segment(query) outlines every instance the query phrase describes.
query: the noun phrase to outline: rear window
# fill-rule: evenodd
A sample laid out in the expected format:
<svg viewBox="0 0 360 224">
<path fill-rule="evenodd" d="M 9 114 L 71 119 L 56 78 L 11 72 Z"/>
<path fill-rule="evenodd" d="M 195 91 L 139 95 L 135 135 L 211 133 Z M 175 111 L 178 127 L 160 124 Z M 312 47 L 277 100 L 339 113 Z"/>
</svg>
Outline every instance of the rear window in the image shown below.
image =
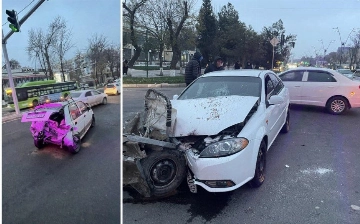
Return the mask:
<svg viewBox="0 0 360 224">
<path fill-rule="evenodd" d="M 109 84 L 108 83 L 107 88 L 113 88 L 115 86 L 113 84 Z"/>
</svg>

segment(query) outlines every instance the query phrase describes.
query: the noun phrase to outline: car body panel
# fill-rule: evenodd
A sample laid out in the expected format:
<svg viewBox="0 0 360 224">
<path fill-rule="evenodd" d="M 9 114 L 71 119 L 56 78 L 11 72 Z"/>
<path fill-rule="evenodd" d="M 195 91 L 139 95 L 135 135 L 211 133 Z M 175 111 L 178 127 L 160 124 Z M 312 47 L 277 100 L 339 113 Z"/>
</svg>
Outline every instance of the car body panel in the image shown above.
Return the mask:
<svg viewBox="0 0 360 224">
<path fill-rule="evenodd" d="M 104 89 L 104 93 L 108 95 L 116 95 L 121 92 L 121 90 L 120 83 L 116 82 L 114 83 L 110 83 L 106 85 Z"/>
<path fill-rule="evenodd" d="M 81 101 L 90 105 L 90 106 L 94 106 L 102 103 L 104 98 L 107 98 L 107 95 L 96 90 L 88 89 L 86 90 L 70 91 L 70 95 L 74 101 Z"/>
<path fill-rule="evenodd" d="M 185 100 L 172 100 L 172 106 L 177 110 L 176 119 L 176 123 L 173 137 L 176 137 L 192 135 L 214 135 L 219 133 L 219 132 L 232 125 L 243 122 L 251 109 L 258 100 L 258 97 L 246 96 L 234 96 L 227 96 Z"/>
</svg>

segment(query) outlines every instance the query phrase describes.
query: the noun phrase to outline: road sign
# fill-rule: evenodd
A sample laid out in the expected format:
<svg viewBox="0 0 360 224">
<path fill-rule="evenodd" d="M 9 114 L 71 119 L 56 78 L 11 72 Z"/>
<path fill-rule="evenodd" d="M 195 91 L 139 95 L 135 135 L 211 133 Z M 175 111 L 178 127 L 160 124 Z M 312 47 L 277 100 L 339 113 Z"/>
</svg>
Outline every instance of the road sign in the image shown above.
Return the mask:
<svg viewBox="0 0 360 224">
<path fill-rule="evenodd" d="M 270 43 L 273 44 L 271 45 L 275 47 L 279 42 L 279 40 L 275 37 L 271 40 L 270 39 Z"/>
</svg>

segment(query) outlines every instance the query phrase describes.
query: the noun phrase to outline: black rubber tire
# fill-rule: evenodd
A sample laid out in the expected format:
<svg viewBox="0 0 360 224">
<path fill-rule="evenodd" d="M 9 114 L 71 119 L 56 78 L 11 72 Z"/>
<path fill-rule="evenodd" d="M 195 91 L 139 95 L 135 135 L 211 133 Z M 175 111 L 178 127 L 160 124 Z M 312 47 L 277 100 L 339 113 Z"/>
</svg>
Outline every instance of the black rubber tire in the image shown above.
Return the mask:
<svg viewBox="0 0 360 224">
<path fill-rule="evenodd" d="M 186 163 L 184 155 L 180 151 L 174 150 L 165 149 L 161 151 L 153 151 L 149 152 L 147 157 L 141 160 L 142 165 L 146 180 L 152 192 L 152 196 L 161 197 L 171 194 L 174 190 L 178 188 L 186 176 Z"/>
<path fill-rule="evenodd" d="M 256 165 L 255 170 L 255 174 L 253 179 L 249 181 L 249 185 L 254 188 L 257 188 L 261 186 L 265 180 L 266 162 L 266 151 L 267 151 L 266 147 L 266 143 L 263 141 L 262 141 L 259 148 Z"/>
<path fill-rule="evenodd" d="M 35 107 L 39 104 L 38 100 L 34 99 L 36 100 L 33 100 L 32 104 L 33 102 L 33 107 Z"/>
<path fill-rule="evenodd" d="M 343 97 L 339 96 L 336 96 L 329 99 L 326 105 L 326 107 L 329 112 L 330 113 L 335 115 L 339 115 L 343 113 L 349 108 L 347 100 Z"/>
<path fill-rule="evenodd" d="M 90 125 L 91 129 L 93 126 L 94 128 L 96 124 L 95 120 L 95 116 L 94 115 L 92 116 L 91 127 Z"/>
<path fill-rule="evenodd" d="M 102 101 L 102 104 L 105 105 L 107 104 L 107 98 L 105 96 Z"/>
<path fill-rule="evenodd" d="M 290 114 L 289 110 L 288 110 L 285 123 L 282 128 L 280 132 L 283 133 L 288 133 L 290 129 Z"/>
<path fill-rule="evenodd" d="M 34 138 L 34 144 L 39 150 L 43 148 L 45 145 L 42 139 L 40 139 Z"/>
<path fill-rule="evenodd" d="M 67 147 L 70 152 L 74 154 L 78 153 L 80 151 L 81 147 L 81 140 L 79 135 L 74 135 L 73 137 L 73 141 L 77 144 L 73 146 L 69 146 Z"/>
<path fill-rule="evenodd" d="M 116 94 L 117 95 L 121 94 L 117 91 Z"/>
</svg>

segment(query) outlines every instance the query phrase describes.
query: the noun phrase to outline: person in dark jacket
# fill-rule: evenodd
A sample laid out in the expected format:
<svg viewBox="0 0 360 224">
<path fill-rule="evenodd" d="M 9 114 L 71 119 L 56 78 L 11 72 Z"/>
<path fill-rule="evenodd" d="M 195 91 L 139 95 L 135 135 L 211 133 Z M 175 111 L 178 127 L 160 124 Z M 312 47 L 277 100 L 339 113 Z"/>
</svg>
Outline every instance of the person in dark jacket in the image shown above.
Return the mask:
<svg viewBox="0 0 360 224">
<path fill-rule="evenodd" d="M 224 70 L 223 63 L 223 59 L 220 57 L 215 57 L 214 63 L 211 64 L 207 66 L 207 67 L 204 72 L 204 74 L 211 72 Z"/>
<path fill-rule="evenodd" d="M 234 66 L 235 71 L 236 70 L 241 68 L 241 66 L 240 61 L 236 61 L 235 65 Z"/>
<path fill-rule="evenodd" d="M 252 64 L 249 62 L 248 61 L 245 67 L 245 69 L 252 69 Z"/>
<path fill-rule="evenodd" d="M 125 75 L 126 77 L 128 70 L 128 60 L 124 60 L 123 63 L 123 75 Z"/>
<path fill-rule="evenodd" d="M 201 67 L 200 63 L 203 57 L 202 56 L 200 52 L 195 52 L 195 53 L 193 57 L 187 64 L 185 70 L 185 80 L 186 86 L 187 86 L 197 78 L 201 75 Z"/>
</svg>

